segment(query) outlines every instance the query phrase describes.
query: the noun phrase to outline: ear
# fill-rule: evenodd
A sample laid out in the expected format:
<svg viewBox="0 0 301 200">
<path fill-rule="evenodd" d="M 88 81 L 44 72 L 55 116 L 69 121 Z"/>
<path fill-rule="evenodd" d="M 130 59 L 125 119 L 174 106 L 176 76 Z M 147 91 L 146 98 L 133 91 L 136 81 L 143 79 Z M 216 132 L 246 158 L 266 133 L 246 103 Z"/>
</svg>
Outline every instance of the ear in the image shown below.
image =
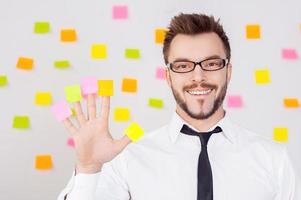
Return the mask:
<svg viewBox="0 0 301 200">
<path fill-rule="evenodd" d="M 170 88 L 171 86 L 171 82 L 170 75 L 170 71 L 166 66 L 165 71 L 165 78 L 167 82 L 167 83 L 169 86 Z"/>
<path fill-rule="evenodd" d="M 230 63 L 228 63 L 227 68 L 227 81 L 228 85 L 231 79 L 232 73 L 232 64 Z"/>
</svg>

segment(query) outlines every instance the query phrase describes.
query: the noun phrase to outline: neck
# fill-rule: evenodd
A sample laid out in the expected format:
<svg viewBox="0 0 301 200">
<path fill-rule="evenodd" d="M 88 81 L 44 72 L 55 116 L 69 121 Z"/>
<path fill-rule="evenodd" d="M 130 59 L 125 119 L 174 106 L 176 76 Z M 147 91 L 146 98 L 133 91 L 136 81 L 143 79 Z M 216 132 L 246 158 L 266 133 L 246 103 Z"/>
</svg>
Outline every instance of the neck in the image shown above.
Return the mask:
<svg viewBox="0 0 301 200">
<path fill-rule="evenodd" d="M 223 118 L 225 114 L 225 111 L 221 105 L 220 107 L 213 115 L 206 119 L 196 119 L 191 117 L 184 111 L 178 106 L 177 105 L 176 111 L 179 116 L 190 125 L 197 129 L 198 131 L 203 132 L 208 130 L 209 129 Z"/>
</svg>

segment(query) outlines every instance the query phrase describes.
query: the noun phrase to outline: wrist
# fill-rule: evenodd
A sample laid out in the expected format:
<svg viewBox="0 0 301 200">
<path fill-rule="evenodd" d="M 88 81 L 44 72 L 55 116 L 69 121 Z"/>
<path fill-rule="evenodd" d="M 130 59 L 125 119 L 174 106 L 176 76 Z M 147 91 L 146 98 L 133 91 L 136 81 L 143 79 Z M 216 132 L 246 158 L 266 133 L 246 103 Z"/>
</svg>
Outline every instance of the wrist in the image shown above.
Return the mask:
<svg viewBox="0 0 301 200">
<path fill-rule="evenodd" d="M 97 173 L 101 171 L 102 165 L 91 165 L 85 166 L 78 164 L 77 163 L 75 171 L 75 175 L 81 173 L 88 174 L 92 174 Z"/>
</svg>

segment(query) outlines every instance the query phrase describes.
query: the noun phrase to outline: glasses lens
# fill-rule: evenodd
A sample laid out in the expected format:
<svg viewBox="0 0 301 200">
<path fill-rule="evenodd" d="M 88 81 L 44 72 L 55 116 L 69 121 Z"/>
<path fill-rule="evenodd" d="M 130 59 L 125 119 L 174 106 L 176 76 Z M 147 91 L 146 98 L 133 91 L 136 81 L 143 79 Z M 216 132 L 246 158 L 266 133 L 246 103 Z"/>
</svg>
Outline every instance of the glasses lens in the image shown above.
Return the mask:
<svg viewBox="0 0 301 200">
<path fill-rule="evenodd" d="M 192 71 L 194 67 L 194 63 L 190 62 L 182 61 L 177 61 L 179 62 L 175 62 L 171 64 L 171 67 L 173 71 L 181 73 Z"/>
<path fill-rule="evenodd" d="M 225 64 L 225 60 L 221 59 L 222 58 L 218 58 L 216 59 L 212 59 L 206 60 L 201 63 L 203 68 L 206 70 L 211 71 L 217 70 L 223 68 Z"/>
</svg>

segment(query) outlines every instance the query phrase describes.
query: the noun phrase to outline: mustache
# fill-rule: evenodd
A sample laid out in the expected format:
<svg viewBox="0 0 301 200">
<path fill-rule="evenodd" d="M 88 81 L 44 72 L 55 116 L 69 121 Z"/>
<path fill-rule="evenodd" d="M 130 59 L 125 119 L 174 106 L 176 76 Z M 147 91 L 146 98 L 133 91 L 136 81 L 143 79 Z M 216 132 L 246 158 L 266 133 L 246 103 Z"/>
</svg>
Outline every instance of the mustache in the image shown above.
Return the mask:
<svg viewBox="0 0 301 200">
<path fill-rule="evenodd" d="M 197 83 L 193 83 L 195 84 L 188 85 L 183 87 L 183 89 L 184 91 L 192 89 L 199 87 L 207 88 L 212 89 L 217 89 L 217 86 L 212 84 L 207 83 L 203 83 L 199 84 Z"/>
</svg>

